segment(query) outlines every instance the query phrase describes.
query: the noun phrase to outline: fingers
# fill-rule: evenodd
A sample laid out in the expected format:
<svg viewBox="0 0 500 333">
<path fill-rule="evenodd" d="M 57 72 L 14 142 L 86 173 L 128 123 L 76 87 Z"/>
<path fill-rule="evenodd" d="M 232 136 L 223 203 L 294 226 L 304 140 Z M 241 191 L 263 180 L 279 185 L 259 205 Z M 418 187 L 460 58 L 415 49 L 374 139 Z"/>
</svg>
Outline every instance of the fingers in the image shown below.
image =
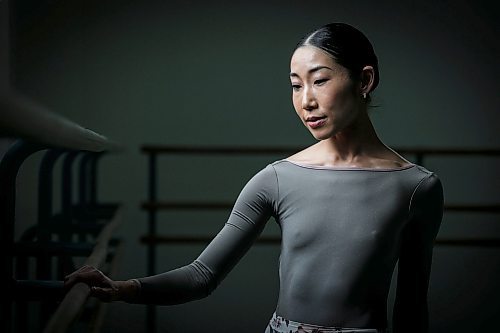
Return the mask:
<svg viewBox="0 0 500 333">
<path fill-rule="evenodd" d="M 118 289 L 113 287 L 106 288 L 96 287 L 91 287 L 90 295 L 97 298 L 101 301 L 106 302 L 110 302 L 114 301 L 119 300 Z"/>
<path fill-rule="evenodd" d="M 76 271 L 70 274 L 65 277 L 64 284 L 65 288 L 70 288 L 79 282 L 85 283 L 92 287 L 93 286 L 103 287 L 105 288 L 111 286 L 113 281 L 110 279 L 99 270 L 91 266 L 85 265 Z"/>
<path fill-rule="evenodd" d="M 63 279 L 67 280 L 70 279 L 76 275 L 83 272 L 87 272 L 90 271 L 96 268 L 86 265 L 84 265 L 74 272 L 64 277 L 66 278 Z"/>
<path fill-rule="evenodd" d="M 82 282 L 87 284 L 90 288 L 90 296 L 95 297 L 104 302 L 110 302 L 120 300 L 119 287 L 119 282 L 113 281 L 99 270 L 94 267 L 86 265 L 65 277 L 64 284 L 65 288 L 69 289 L 77 283 Z"/>
<path fill-rule="evenodd" d="M 64 279 L 66 280 L 74 278 L 74 276 L 78 275 L 79 274 L 94 271 L 96 270 L 96 268 L 92 266 L 86 265 L 84 265 L 77 270 L 70 274 L 66 276 L 65 277 Z"/>
</svg>

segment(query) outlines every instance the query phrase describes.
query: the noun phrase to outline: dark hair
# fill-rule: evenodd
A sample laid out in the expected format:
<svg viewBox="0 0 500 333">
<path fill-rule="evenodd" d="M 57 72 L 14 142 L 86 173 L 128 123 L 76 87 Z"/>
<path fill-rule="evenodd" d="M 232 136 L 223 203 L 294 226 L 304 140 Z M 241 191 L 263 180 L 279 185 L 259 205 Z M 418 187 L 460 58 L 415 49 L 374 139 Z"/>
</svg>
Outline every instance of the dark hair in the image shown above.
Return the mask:
<svg viewBox="0 0 500 333">
<path fill-rule="evenodd" d="M 325 51 L 332 56 L 337 63 L 347 69 L 352 78 L 359 79 L 363 67 L 369 65 L 374 68 L 374 83 L 371 90 L 372 91 L 377 87 L 379 80 L 378 60 L 372 45 L 368 39 L 362 32 L 347 24 L 343 23 L 330 23 L 319 28 L 308 34 L 300 40 L 295 49 L 308 45 L 317 47 Z"/>
</svg>

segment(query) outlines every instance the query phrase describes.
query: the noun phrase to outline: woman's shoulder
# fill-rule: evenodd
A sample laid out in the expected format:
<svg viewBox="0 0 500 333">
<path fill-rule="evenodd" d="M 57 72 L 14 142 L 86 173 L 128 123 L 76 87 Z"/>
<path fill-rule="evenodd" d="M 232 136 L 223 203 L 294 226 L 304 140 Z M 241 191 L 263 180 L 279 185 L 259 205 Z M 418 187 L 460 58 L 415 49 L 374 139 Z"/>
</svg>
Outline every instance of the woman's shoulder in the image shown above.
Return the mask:
<svg viewBox="0 0 500 333">
<path fill-rule="evenodd" d="M 314 159 L 314 146 L 310 146 L 292 155 L 286 157 L 285 160 L 287 160 L 299 163 L 310 164 Z"/>
</svg>

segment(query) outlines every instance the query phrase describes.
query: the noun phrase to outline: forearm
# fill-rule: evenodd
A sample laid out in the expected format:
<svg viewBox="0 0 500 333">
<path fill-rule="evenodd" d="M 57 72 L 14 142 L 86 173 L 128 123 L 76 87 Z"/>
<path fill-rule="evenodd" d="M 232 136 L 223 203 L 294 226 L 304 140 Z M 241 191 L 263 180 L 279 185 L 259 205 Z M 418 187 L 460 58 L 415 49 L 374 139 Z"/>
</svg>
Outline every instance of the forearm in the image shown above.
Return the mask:
<svg viewBox="0 0 500 333">
<path fill-rule="evenodd" d="M 171 305 L 183 303 L 203 298 L 209 295 L 215 288 L 217 284 L 213 275 L 208 268 L 198 261 L 194 261 L 193 263 L 161 274 L 142 278 L 125 281 L 123 285 L 130 297 L 123 300 L 129 303 L 144 304 Z"/>
<path fill-rule="evenodd" d="M 224 226 L 195 261 L 188 265 L 161 274 L 137 279 L 140 288 L 134 296 L 127 301 L 130 303 L 170 305 L 179 304 L 203 298 L 209 295 L 231 270 L 249 249 L 262 231 L 273 211 L 277 194 L 277 179 L 273 167 L 269 165 L 253 177 L 245 186 L 238 197 L 227 221 Z M 133 287 L 129 282 L 128 287 L 131 291 Z"/>
<path fill-rule="evenodd" d="M 429 324 L 428 305 L 427 296 L 429 271 L 430 267 L 426 264 L 427 269 L 419 269 L 415 266 L 418 261 L 414 259 L 414 264 L 408 267 L 408 262 L 403 260 L 399 262 L 398 284 L 393 312 L 393 333 L 427 333 Z M 418 274 L 417 272 L 427 271 L 425 274 Z"/>
</svg>

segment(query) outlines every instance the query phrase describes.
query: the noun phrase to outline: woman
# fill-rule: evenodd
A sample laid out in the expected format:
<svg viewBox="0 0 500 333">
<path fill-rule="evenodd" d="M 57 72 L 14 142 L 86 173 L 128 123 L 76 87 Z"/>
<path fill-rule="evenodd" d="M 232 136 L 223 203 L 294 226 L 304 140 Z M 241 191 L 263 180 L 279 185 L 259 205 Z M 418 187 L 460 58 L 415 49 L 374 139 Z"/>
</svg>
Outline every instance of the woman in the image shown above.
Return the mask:
<svg viewBox="0 0 500 333">
<path fill-rule="evenodd" d="M 159 275 L 125 281 L 113 281 L 91 267 L 85 267 L 67 277 L 67 286 L 81 280 L 91 285 L 93 295 L 107 301 L 122 300 L 133 303 L 177 304 L 208 296 L 246 252 L 261 232 L 270 216 L 274 216 L 282 231 L 282 243 L 279 268 L 280 282 L 279 301 L 265 332 L 385 332 L 387 325 L 387 298 L 393 271 L 399 258 L 397 289 L 393 318 L 393 333 L 428 332 L 427 295 L 433 244 L 441 222 L 443 203 L 442 185 L 436 175 L 422 167 L 411 163 L 383 144 L 377 136 L 367 113 L 371 93 L 379 82 L 378 61 L 371 44 L 361 32 L 344 23 L 327 24 L 300 40 L 291 58 L 291 79 L 293 104 L 298 116 L 318 142 L 292 156 L 269 164 L 252 178 L 242 190 L 224 227 L 195 261 L 188 265 Z"/>
</svg>

